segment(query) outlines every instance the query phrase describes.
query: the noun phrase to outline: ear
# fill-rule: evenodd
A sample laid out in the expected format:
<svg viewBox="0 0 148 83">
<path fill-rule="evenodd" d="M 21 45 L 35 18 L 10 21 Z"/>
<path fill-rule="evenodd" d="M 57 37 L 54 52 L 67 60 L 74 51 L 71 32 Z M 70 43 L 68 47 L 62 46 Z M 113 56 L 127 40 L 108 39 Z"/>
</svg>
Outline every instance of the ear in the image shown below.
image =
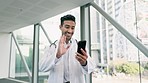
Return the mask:
<svg viewBox="0 0 148 83">
<path fill-rule="evenodd" d="M 59 25 L 60 31 L 62 27 L 62 26 L 63 25 Z"/>
</svg>

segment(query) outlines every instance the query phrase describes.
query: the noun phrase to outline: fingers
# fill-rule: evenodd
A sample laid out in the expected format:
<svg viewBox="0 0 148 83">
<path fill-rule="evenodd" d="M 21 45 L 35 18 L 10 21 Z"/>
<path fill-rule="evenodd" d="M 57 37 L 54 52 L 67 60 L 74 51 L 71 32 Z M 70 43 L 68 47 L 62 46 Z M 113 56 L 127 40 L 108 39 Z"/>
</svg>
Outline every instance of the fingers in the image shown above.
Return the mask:
<svg viewBox="0 0 148 83">
<path fill-rule="evenodd" d="M 85 56 L 79 53 L 76 53 L 78 58 L 80 58 L 84 60 L 88 59 L 87 58 L 86 56 L 88 55 L 85 55 Z"/>
<path fill-rule="evenodd" d="M 66 36 L 64 35 L 62 35 L 60 39 L 57 53 L 57 56 L 60 57 L 64 54 L 65 54 L 68 49 L 69 49 L 70 45 L 70 44 L 66 46 L 65 44 L 66 42 Z"/>
<path fill-rule="evenodd" d="M 83 54 L 83 56 L 84 56 L 88 57 L 86 51 L 85 52 L 82 48 L 80 49 Z"/>
<path fill-rule="evenodd" d="M 82 65 L 86 64 L 87 58 L 87 56 L 84 56 L 78 53 L 76 53 L 76 58 L 80 63 Z"/>
<path fill-rule="evenodd" d="M 85 59 L 83 59 L 79 56 L 77 54 L 76 59 L 81 63 L 79 64 L 83 64 L 85 61 Z"/>
<path fill-rule="evenodd" d="M 64 35 L 62 35 L 60 39 L 60 43 L 64 44 L 66 40 L 66 36 Z"/>
</svg>

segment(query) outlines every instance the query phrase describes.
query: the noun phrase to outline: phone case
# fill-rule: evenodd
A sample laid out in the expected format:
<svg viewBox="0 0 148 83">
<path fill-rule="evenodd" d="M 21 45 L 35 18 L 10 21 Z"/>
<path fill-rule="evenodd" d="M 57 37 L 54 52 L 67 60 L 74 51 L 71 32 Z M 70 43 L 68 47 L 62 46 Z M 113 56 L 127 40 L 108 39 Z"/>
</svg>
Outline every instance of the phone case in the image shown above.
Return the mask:
<svg viewBox="0 0 148 83">
<path fill-rule="evenodd" d="M 80 49 L 82 48 L 85 52 L 86 42 L 84 39 L 83 41 L 79 41 L 78 43 L 78 47 L 77 51 L 78 53 L 83 54 Z"/>
</svg>

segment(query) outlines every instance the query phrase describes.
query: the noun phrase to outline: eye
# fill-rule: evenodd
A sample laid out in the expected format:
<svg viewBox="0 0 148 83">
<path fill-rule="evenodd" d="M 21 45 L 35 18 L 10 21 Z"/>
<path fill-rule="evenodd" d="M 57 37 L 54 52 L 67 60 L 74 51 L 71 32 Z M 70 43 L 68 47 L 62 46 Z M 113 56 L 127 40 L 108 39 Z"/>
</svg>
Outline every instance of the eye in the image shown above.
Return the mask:
<svg viewBox="0 0 148 83">
<path fill-rule="evenodd" d="M 69 25 L 65 25 L 65 27 L 67 30 L 70 26 Z"/>
<path fill-rule="evenodd" d="M 74 30 L 76 28 L 73 27 L 70 29 Z"/>
</svg>

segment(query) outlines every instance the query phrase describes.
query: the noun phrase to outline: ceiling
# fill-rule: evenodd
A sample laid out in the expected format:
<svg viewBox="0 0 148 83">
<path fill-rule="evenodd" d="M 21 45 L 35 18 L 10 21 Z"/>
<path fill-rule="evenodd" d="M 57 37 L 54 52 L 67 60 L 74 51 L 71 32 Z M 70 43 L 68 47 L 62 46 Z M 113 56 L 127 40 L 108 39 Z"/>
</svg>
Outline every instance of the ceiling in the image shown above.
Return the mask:
<svg viewBox="0 0 148 83">
<path fill-rule="evenodd" d="M 0 0 L 0 32 L 11 32 L 15 30 L 29 25 L 34 24 L 49 18 L 56 15 L 72 9 L 83 5 L 88 3 L 94 0 Z"/>
</svg>

